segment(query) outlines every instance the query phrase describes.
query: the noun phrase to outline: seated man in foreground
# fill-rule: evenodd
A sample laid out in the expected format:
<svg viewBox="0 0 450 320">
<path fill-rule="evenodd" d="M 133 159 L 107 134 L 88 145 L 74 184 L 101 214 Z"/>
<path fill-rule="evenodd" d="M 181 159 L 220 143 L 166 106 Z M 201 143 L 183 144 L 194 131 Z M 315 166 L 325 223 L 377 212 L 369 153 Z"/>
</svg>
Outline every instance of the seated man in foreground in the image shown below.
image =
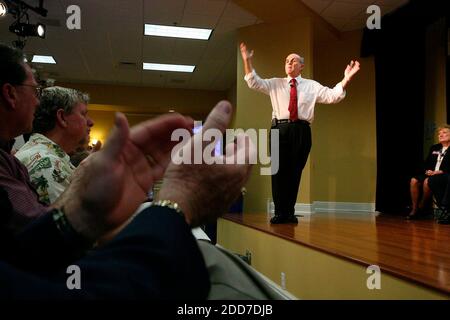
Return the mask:
<svg viewBox="0 0 450 320">
<path fill-rule="evenodd" d="M 129 130 L 125 117 L 120 114 L 116 120 L 116 127 L 102 150 L 87 158 L 75 172 L 73 181 L 54 205 L 54 210 L 37 221 L 19 236 L 4 240 L 0 249 L 0 298 L 50 299 L 73 298 L 81 299 L 110 298 L 205 299 L 209 291 L 209 280 L 204 261 L 190 229 L 213 219 L 224 213 L 238 196 L 250 173 L 249 155 L 245 148 L 247 140 L 238 139 L 238 144 L 227 149 L 225 164 L 186 164 L 176 165 L 170 162 L 170 155 L 175 142 L 171 141 L 171 133 L 178 128 L 191 129 L 193 121 L 174 114 L 147 121 Z M 93 245 L 99 238 L 123 225 L 146 198 L 147 191 L 155 180 L 160 179 L 165 172 L 164 182 L 153 205 L 141 213 L 107 244 L 93 249 Z M 203 129 L 216 128 L 223 132 L 231 119 L 231 106 L 226 102 L 221 102 L 212 110 Z M 67 282 L 67 265 L 77 265 L 82 271 L 81 290 L 68 290 Z M 194 149 L 195 140 L 203 138 L 197 134 L 183 146 L 181 152 L 186 153 Z M 243 154 L 247 164 L 231 164 L 228 158 L 238 158 Z"/>
</svg>

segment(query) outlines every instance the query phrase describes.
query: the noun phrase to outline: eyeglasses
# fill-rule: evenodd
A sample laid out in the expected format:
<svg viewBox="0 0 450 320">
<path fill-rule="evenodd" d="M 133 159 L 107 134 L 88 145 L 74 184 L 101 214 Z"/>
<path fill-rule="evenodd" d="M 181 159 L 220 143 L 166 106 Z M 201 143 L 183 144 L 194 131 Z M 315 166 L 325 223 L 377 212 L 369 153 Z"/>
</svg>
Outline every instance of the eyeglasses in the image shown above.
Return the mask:
<svg viewBox="0 0 450 320">
<path fill-rule="evenodd" d="M 39 99 L 41 98 L 43 87 L 39 85 L 32 85 L 26 84 L 22 84 L 20 85 L 16 85 L 19 86 L 24 86 L 33 87 L 35 90 L 35 96 Z"/>
</svg>

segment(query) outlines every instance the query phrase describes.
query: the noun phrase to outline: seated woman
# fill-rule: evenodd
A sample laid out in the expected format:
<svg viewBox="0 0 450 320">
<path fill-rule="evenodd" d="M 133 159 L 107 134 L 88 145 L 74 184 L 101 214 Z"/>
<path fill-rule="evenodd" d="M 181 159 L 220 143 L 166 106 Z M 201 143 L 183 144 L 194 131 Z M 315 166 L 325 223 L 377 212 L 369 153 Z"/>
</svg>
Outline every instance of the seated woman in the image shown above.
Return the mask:
<svg viewBox="0 0 450 320">
<path fill-rule="evenodd" d="M 414 219 L 419 218 L 423 212 L 423 210 L 431 198 L 432 192 L 428 184 L 428 178 L 432 176 L 436 176 L 449 173 L 450 171 L 450 156 L 447 151 L 450 144 L 450 125 L 445 125 L 437 129 L 439 143 L 431 147 L 425 163 L 425 167 L 424 174 L 421 174 L 412 178 L 410 184 L 410 190 L 412 202 L 412 209 L 406 219 Z"/>
</svg>

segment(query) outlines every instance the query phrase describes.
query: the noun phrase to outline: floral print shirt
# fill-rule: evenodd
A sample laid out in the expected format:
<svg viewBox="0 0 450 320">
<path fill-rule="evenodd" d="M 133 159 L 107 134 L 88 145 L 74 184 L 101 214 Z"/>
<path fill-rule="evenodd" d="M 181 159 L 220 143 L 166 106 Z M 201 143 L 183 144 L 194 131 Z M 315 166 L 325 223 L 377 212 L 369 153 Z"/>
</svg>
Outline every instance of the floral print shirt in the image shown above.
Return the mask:
<svg viewBox="0 0 450 320">
<path fill-rule="evenodd" d="M 49 204 L 53 203 L 66 188 L 70 183 L 72 174 L 75 168 L 70 161 L 70 157 L 65 153 L 61 147 L 45 136 L 41 134 L 36 133 L 31 136 L 29 141 L 19 149 L 15 156 L 27 167 L 32 184 L 35 188 L 39 195 L 40 201 Z"/>
</svg>

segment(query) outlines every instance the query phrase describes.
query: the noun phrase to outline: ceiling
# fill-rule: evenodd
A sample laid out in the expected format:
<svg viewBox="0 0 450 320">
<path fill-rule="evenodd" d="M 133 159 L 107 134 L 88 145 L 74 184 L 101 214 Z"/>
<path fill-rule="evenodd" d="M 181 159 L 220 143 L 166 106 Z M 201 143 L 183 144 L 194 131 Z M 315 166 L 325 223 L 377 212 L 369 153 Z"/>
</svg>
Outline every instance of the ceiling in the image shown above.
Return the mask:
<svg viewBox="0 0 450 320">
<path fill-rule="evenodd" d="M 338 30 L 343 32 L 355 30 L 364 28 L 369 14 L 366 12 L 368 7 L 373 4 L 379 6 L 381 11 L 381 15 L 387 14 L 407 3 L 409 0 L 302 0 L 305 4 Z"/>
<path fill-rule="evenodd" d="M 28 54 L 52 55 L 57 60 L 57 65 L 34 65 L 42 75 L 59 81 L 193 89 L 218 90 L 228 90 L 236 81 L 236 30 L 242 27 L 264 22 L 256 16 L 237 5 L 231 0 L 46 0 L 43 5 L 48 11 L 48 15 L 45 19 L 30 12 L 31 23 L 42 22 L 47 25 L 47 35 L 45 39 L 29 38 L 24 51 Z M 369 4 L 379 4 L 383 15 L 408 2 L 405 0 L 301 0 L 311 9 L 339 31 L 347 31 L 363 28 L 367 18 L 366 9 Z M 209 41 L 180 39 L 143 36 L 144 23 L 184 26 L 215 29 Z M 196 65 L 194 73 L 142 71 L 142 62 L 185 64 Z M 66 26 L 67 17 L 66 8 L 74 3 L 81 8 L 81 30 L 69 30 Z M 7 30 L 13 19 L 10 15 L 0 20 L 0 38 L 2 42 L 10 43 L 17 38 Z M 38 0 L 24 0 L 31 5 L 37 5 Z"/>
</svg>

